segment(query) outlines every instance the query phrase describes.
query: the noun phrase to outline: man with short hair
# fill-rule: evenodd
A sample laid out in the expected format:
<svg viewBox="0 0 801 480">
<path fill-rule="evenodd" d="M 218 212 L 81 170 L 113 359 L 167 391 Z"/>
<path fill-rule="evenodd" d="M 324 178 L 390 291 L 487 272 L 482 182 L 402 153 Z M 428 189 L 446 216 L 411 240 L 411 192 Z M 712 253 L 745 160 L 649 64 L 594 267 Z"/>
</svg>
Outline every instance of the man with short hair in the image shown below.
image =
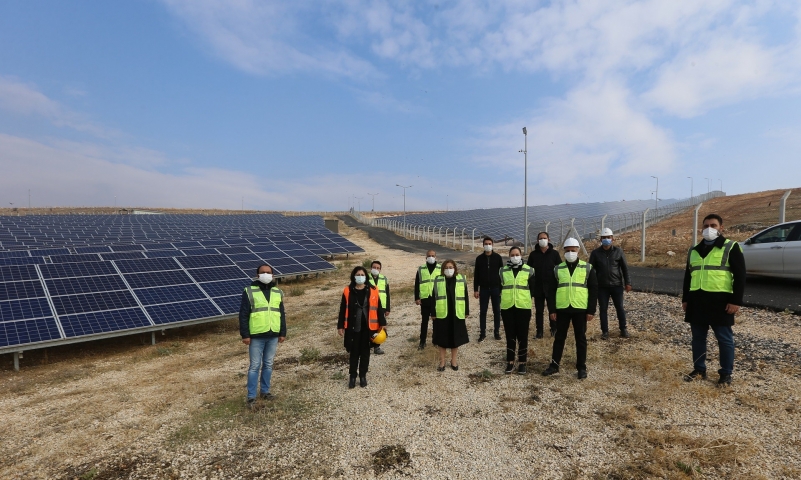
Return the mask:
<svg viewBox="0 0 801 480">
<path fill-rule="evenodd" d="M 723 229 L 723 220 L 717 213 L 705 216 L 703 223 L 703 240 L 689 250 L 683 285 L 682 308 L 685 313 L 685 321 L 690 323 L 692 334 L 692 345 L 694 370 L 683 377 L 687 381 L 706 378 L 706 358 L 708 329 L 712 328 L 719 346 L 719 386 L 731 385 L 735 354 L 733 332 L 734 318 L 743 302 L 746 271 L 745 260 L 739 244 L 724 237 L 721 233 Z"/>
<path fill-rule="evenodd" d="M 601 233 L 601 246 L 592 251 L 588 262 L 594 267 L 598 280 L 598 297 L 601 329 L 602 333 L 601 337 L 604 341 L 609 338 L 608 317 L 609 300 L 611 296 L 616 312 L 620 331 L 620 337 L 629 339 L 630 335 L 627 329 L 626 315 L 623 304 L 624 292 L 630 292 L 632 288 L 627 262 L 623 250 L 613 244 L 614 239 L 612 230 L 605 227 Z"/>
<path fill-rule="evenodd" d="M 480 300 L 480 310 L 479 321 L 480 331 L 478 342 L 484 341 L 486 337 L 486 324 L 488 307 L 491 299 L 494 319 L 494 336 L 496 340 L 501 340 L 500 331 L 501 314 L 500 310 L 501 284 L 499 273 L 504 266 L 502 257 L 498 253 L 493 251 L 493 239 L 487 236 L 483 240 L 483 253 L 476 257 L 474 275 L 474 297 Z"/>
<path fill-rule="evenodd" d="M 429 321 L 433 311 L 429 299 L 431 296 L 433 288 L 434 278 L 440 274 L 441 265 L 436 262 L 436 253 L 433 249 L 426 252 L 426 263 L 419 267 L 415 279 L 414 296 L 415 294 L 415 303 L 421 307 L 421 323 L 420 342 L 418 348 L 421 350 L 425 348 L 426 344 Z"/>
<path fill-rule="evenodd" d="M 389 316 L 390 310 L 390 290 L 387 278 L 381 273 L 382 265 L 380 261 L 374 260 L 371 265 L 371 273 L 369 276 L 369 283 L 377 288 L 381 305 L 384 310 L 384 315 L 386 319 Z M 380 355 L 384 353 L 380 345 L 374 345 L 374 353 Z"/>
<path fill-rule="evenodd" d="M 555 306 L 550 303 L 550 298 L 546 292 L 550 291 L 549 283 L 553 281 L 554 268 L 562 262 L 561 256 L 550 241 L 549 234 L 541 231 L 537 236 L 537 246 L 531 251 L 526 264 L 534 269 L 534 286 L 533 291 L 534 297 L 536 332 L 536 339 L 543 339 L 544 321 L 544 313 L 546 302 L 550 313 L 555 313 Z M 556 325 L 554 321 L 550 321 L 550 336 L 554 336 L 556 332 Z"/>
</svg>

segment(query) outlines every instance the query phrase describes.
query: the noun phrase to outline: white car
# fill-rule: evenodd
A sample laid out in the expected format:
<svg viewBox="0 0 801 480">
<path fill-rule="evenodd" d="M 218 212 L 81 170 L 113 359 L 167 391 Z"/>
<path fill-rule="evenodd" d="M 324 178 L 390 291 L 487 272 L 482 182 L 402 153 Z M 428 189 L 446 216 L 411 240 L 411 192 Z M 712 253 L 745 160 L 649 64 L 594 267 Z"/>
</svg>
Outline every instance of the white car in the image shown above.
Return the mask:
<svg viewBox="0 0 801 480">
<path fill-rule="evenodd" d="M 780 224 L 770 227 L 740 243 L 745 259 L 747 273 L 755 275 L 786 278 L 801 279 L 801 221 L 793 221 Z"/>
</svg>

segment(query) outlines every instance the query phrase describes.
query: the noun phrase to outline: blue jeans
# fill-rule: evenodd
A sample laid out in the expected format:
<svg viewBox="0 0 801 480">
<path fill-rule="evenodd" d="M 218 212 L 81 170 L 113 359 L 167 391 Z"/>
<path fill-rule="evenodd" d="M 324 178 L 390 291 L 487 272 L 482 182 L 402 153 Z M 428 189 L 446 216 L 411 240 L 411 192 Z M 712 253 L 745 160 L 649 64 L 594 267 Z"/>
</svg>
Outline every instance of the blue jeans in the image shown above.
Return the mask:
<svg viewBox="0 0 801 480">
<path fill-rule="evenodd" d="M 598 287 L 598 296 L 601 332 L 608 332 L 608 310 L 610 296 L 612 300 L 617 314 L 620 330 L 627 329 L 626 314 L 623 306 L 624 292 L 624 286 L 612 286 L 610 287 Z"/>
<path fill-rule="evenodd" d="M 722 326 L 691 323 L 692 337 L 692 349 L 694 361 L 694 369 L 702 372 L 706 372 L 706 363 L 707 339 L 708 329 L 711 327 L 718 341 L 720 369 L 718 373 L 722 375 L 731 375 L 733 370 L 734 358 L 734 346 L 733 331 L 731 326 Z"/>
<path fill-rule="evenodd" d="M 259 369 L 261 366 L 261 374 L 260 393 L 265 394 L 270 392 L 270 385 L 274 358 L 278 343 L 278 337 L 258 337 L 250 339 L 249 352 L 250 363 L 247 378 L 247 398 L 251 399 L 257 396 L 256 388 L 259 381 Z"/>
<path fill-rule="evenodd" d="M 499 333 L 501 319 L 500 304 L 500 287 L 480 287 L 479 290 L 480 312 L 479 318 L 480 326 L 480 334 L 486 334 L 486 323 L 488 308 L 491 299 L 494 319 L 494 332 Z"/>
</svg>

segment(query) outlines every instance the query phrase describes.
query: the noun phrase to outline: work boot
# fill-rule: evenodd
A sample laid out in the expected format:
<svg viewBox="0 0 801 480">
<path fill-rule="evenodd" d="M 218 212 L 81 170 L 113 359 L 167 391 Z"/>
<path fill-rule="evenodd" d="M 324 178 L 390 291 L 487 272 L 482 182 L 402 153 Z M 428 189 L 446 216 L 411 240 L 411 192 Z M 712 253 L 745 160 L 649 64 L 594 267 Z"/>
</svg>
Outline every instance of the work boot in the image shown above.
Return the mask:
<svg viewBox="0 0 801 480">
<path fill-rule="evenodd" d="M 602 331 L 601 339 L 604 340 L 608 340 L 609 336 L 609 333 L 605 331 L 603 333 Z"/>
<path fill-rule="evenodd" d="M 621 329 L 620 337 L 623 338 L 630 338 L 630 335 L 627 329 L 623 328 L 625 329 Z"/>
<path fill-rule="evenodd" d="M 355 388 L 356 384 L 356 377 L 354 376 L 350 376 L 349 381 L 348 388 L 351 389 Z"/>
<path fill-rule="evenodd" d="M 365 387 L 367 386 L 367 381 L 366 376 L 360 376 L 360 387 L 364 388 Z"/>
<path fill-rule="evenodd" d="M 717 383 L 719 387 L 720 386 L 730 386 L 732 382 L 732 376 L 729 374 L 720 374 L 720 377 Z"/>
<path fill-rule="evenodd" d="M 586 379 L 587 377 L 587 371 L 585 370 L 578 370 L 577 377 L 580 380 Z"/>
<path fill-rule="evenodd" d="M 518 371 L 516 372 L 520 375 L 525 375 L 527 372 L 527 368 L 525 364 L 520 364 L 518 367 Z"/>
<path fill-rule="evenodd" d="M 543 376 L 550 376 L 559 372 L 559 366 L 553 363 L 551 363 L 548 368 L 544 371 L 542 373 Z"/>
<path fill-rule="evenodd" d="M 505 374 L 511 374 L 514 370 L 514 364 L 512 363 L 507 363 L 506 369 L 505 370 Z"/>
<path fill-rule="evenodd" d="M 418 350 L 422 350 L 425 349 L 426 345 L 426 342 L 420 342 L 418 346 Z"/>
<path fill-rule="evenodd" d="M 693 370 L 693 371 L 688 374 L 685 374 L 683 378 L 687 382 L 691 382 L 695 380 L 700 378 L 705 380 L 707 379 L 707 375 L 706 371 Z"/>
<path fill-rule="evenodd" d="M 479 343 L 483 342 L 486 338 L 486 334 L 485 333 L 481 333 L 479 336 L 478 341 Z"/>
<path fill-rule="evenodd" d="M 262 393 L 260 394 L 260 398 L 263 400 L 273 400 L 274 398 L 274 397 L 271 393 L 267 392 L 269 393 Z"/>
<path fill-rule="evenodd" d="M 246 402 L 246 406 L 251 410 L 255 408 L 256 403 L 256 399 L 254 398 L 247 398 Z"/>
<path fill-rule="evenodd" d="M 382 355 L 385 353 L 381 348 L 380 346 L 376 346 L 374 349 L 374 354 L 378 355 Z"/>
<path fill-rule="evenodd" d="M 494 339 L 496 340 L 500 340 L 502 339 L 500 334 L 499 331 L 495 331 L 494 334 Z"/>
</svg>

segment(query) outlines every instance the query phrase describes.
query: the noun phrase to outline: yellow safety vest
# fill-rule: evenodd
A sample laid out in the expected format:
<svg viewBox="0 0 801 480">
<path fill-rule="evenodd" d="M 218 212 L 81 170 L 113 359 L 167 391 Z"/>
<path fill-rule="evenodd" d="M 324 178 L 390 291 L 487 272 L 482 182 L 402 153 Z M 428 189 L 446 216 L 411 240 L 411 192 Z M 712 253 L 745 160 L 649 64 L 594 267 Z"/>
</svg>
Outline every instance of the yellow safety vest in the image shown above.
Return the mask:
<svg viewBox="0 0 801 480">
<path fill-rule="evenodd" d="M 377 288 L 382 308 L 386 308 L 386 302 L 388 279 L 383 275 L 379 273 L 378 278 L 379 279 L 375 280 L 371 273 L 369 276 L 369 283 Z"/>
<path fill-rule="evenodd" d="M 737 245 L 734 241 L 727 239 L 724 243 L 723 247 L 715 247 L 708 253 L 706 257 L 702 258 L 695 248 L 691 248 L 688 254 L 688 262 L 690 267 L 691 277 L 690 291 L 694 291 L 701 290 L 709 292 L 720 292 L 733 293 L 733 275 L 730 268 L 729 257 L 731 250 Z"/>
<path fill-rule="evenodd" d="M 418 269 L 420 295 L 420 299 L 426 299 L 431 296 L 433 287 L 433 279 L 438 276 L 441 268 L 441 264 L 437 263 L 433 272 L 434 273 L 429 273 L 428 264 L 425 264 Z"/>
<path fill-rule="evenodd" d="M 523 264 L 516 277 L 510 266 L 505 266 L 500 269 L 501 285 L 501 309 L 507 309 L 513 307 L 525 309 L 531 309 L 532 305 L 531 296 L 528 284 L 530 277 L 534 275 L 534 271 L 530 266 Z"/>
<path fill-rule="evenodd" d="M 572 275 L 571 275 L 566 262 L 563 262 L 555 268 L 555 275 L 557 280 L 556 301 L 556 309 L 564 309 L 571 307 L 578 309 L 587 309 L 589 301 L 588 280 L 592 266 L 580 259 Z"/>
<path fill-rule="evenodd" d="M 280 308 L 282 301 L 283 292 L 276 287 L 271 287 L 269 302 L 264 294 L 258 286 L 249 286 L 244 290 L 247 292 L 251 307 L 251 311 L 249 321 L 249 329 L 251 335 L 269 332 L 279 333 L 281 321 Z"/>
<path fill-rule="evenodd" d="M 433 285 L 432 294 L 435 300 L 435 317 L 439 319 L 447 318 L 448 302 L 447 298 L 446 277 L 441 275 L 434 278 Z M 466 305 L 467 299 L 465 295 L 466 287 L 466 280 L 464 276 L 460 274 L 456 276 L 455 296 L 456 318 L 464 320 L 466 317 Z"/>
</svg>

